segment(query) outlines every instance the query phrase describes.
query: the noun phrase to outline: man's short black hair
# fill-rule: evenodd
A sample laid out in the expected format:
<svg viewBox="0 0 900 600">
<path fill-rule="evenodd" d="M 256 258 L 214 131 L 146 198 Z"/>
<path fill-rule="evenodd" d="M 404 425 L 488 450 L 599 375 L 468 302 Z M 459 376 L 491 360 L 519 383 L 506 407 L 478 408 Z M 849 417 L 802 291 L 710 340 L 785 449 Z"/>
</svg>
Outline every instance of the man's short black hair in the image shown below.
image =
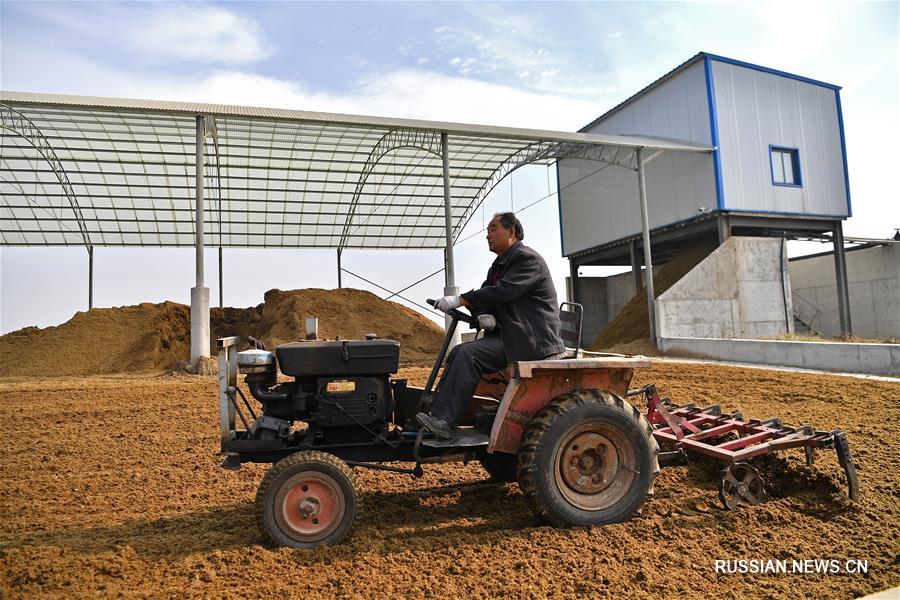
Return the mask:
<svg viewBox="0 0 900 600">
<path fill-rule="evenodd" d="M 498 218 L 501 225 L 506 229 L 514 229 L 516 238 L 520 241 L 524 239 L 524 229 L 521 223 L 513 212 L 503 212 L 494 214 L 494 218 Z"/>
</svg>

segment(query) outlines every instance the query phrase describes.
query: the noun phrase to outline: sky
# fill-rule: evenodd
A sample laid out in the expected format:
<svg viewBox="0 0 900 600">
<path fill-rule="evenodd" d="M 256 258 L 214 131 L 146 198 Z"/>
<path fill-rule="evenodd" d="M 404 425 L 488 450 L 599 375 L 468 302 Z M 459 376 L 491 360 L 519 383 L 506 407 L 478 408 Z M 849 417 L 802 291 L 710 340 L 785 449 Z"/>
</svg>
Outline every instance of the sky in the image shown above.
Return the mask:
<svg viewBox="0 0 900 600">
<path fill-rule="evenodd" d="M 736 3 L 618 2 L 438 3 L 416 2 L 0 2 L 0 90 L 208 102 L 453 121 L 575 131 L 698 52 L 705 51 L 840 85 L 854 216 L 844 223 L 845 236 L 889 238 L 900 225 L 900 196 L 896 174 L 900 128 L 900 5 L 896 2 L 746 2 Z M 87 252 L 82 248 L 4 248 L 0 248 L 0 334 L 30 326 L 58 325 L 87 307 Z M 494 212 L 514 208 L 525 226 L 527 243 L 546 257 L 562 300 L 569 263 L 561 256 L 555 170 L 535 165 L 518 170 L 498 186 L 468 224 L 455 248 L 457 284 L 464 290 L 479 286 L 494 256 L 488 252 L 481 229 Z M 194 249 L 112 249 L 94 249 L 94 307 L 105 307 L 171 300 L 189 305 L 194 278 Z M 224 250 L 224 305 L 256 306 L 270 288 L 337 287 L 335 250 Z M 344 251 L 343 267 L 389 290 L 398 290 L 442 268 L 443 256 L 437 251 Z M 443 276 L 440 272 L 402 294 L 419 305 L 443 292 Z M 206 251 L 206 273 L 212 306 L 218 305 L 217 253 Z M 343 285 L 370 290 L 383 297 L 390 294 L 347 273 Z M 828 250 L 830 246 L 791 244 L 790 253 Z"/>
</svg>

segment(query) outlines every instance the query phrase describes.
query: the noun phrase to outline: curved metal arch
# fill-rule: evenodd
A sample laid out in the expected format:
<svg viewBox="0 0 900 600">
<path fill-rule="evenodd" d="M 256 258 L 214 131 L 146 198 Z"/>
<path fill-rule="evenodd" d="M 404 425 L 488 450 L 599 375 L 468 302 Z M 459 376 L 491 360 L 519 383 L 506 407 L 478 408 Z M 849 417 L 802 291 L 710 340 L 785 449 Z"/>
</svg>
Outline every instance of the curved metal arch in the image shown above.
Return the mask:
<svg viewBox="0 0 900 600">
<path fill-rule="evenodd" d="M 30 143 L 48 163 L 62 186 L 74 214 L 86 246 L 90 254 L 92 246 L 76 195 L 66 172 L 53 148 L 37 126 L 23 114 L 4 104 L 0 103 L 0 126 L 17 134 Z"/>
<path fill-rule="evenodd" d="M 627 148 L 620 146 L 600 146 L 588 144 L 562 143 L 539 141 L 511 154 L 492 174 L 472 199 L 463 216 L 460 227 L 454 232 L 454 242 L 478 207 L 492 190 L 507 176 L 517 169 L 541 160 L 558 160 L 564 158 L 578 158 L 600 162 L 633 170 L 637 170 L 637 153 L 635 148 Z"/>
<path fill-rule="evenodd" d="M 350 229 L 359 200 L 368 178 L 380 160 L 393 151 L 405 148 L 417 149 L 441 157 L 441 132 L 410 129 L 391 129 L 377 143 L 368 156 L 356 186 L 338 246 L 339 251 L 345 246 L 350 233 Z"/>
</svg>

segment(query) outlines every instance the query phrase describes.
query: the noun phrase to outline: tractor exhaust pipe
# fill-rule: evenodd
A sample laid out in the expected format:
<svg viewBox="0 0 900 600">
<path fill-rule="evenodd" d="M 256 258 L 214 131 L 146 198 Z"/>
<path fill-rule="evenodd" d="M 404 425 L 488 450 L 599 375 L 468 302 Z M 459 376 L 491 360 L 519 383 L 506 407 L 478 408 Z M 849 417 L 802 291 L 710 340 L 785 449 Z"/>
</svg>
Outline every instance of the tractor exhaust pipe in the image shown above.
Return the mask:
<svg viewBox="0 0 900 600">
<path fill-rule="evenodd" d="M 271 388 L 264 382 L 260 381 L 251 381 L 249 375 L 246 381 L 249 390 L 252 396 L 261 402 L 266 403 L 274 401 L 287 401 L 290 397 L 289 390 L 281 391 L 277 385 Z"/>
</svg>

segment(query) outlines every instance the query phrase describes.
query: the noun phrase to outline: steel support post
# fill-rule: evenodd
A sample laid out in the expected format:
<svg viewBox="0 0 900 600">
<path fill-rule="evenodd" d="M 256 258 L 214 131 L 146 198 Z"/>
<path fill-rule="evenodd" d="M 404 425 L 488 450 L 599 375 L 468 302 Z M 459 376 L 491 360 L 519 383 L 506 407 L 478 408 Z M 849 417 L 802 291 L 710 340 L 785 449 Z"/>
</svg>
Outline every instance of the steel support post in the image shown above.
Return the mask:
<svg viewBox="0 0 900 600">
<path fill-rule="evenodd" d="M 203 258 L 204 244 L 204 163 L 205 129 L 204 117 L 199 114 L 196 118 L 195 195 L 195 257 L 196 287 L 204 287 L 204 263 Z"/>
<path fill-rule="evenodd" d="M 222 308 L 224 307 L 223 298 L 223 250 L 221 246 L 218 246 L 218 272 L 219 294 L 219 307 Z"/>
<path fill-rule="evenodd" d="M 191 365 L 196 366 L 201 357 L 210 357 L 209 324 L 209 289 L 204 286 L 204 168 L 205 124 L 203 115 L 197 115 L 196 120 L 195 193 L 195 204 L 196 212 L 195 233 L 196 285 L 191 291 Z"/>
<path fill-rule="evenodd" d="M 717 218 L 718 240 L 720 246 L 725 243 L 730 236 L 731 238 L 731 229 L 728 215 L 720 213 Z"/>
<path fill-rule="evenodd" d="M 93 303 L 93 246 L 87 246 L 87 249 L 89 261 L 88 286 L 88 310 L 92 309 Z"/>
<path fill-rule="evenodd" d="M 638 253 L 638 247 L 637 240 L 632 240 L 629 244 L 631 266 L 635 295 L 644 285 L 641 267 L 640 257 Z"/>
<path fill-rule="evenodd" d="M 568 301 L 575 303 L 579 303 L 578 282 L 579 278 L 578 273 L 578 267 L 574 258 L 569 258 L 570 276 L 570 293 L 568 296 Z"/>
<path fill-rule="evenodd" d="M 342 289 L 342 249 L 338 247 L 337 252 L 337 279 L 338 289 Z"/>
<path fill-rule="evenodd" d="M 842 229 L 842 223 L 838 220 L 835 224 L 833 238 L 835 269 L 839 316 L 841 335 L 847 337 L 852 335 L 852 331 L 846 262 L 844 244 L 844 239 Z"/>
<path fill-rule="evenodd" d="M 441 132 L 441 148 L 443 179 L 445 223 L 445 249 L 444 253 L 445 269 L 445 282 L 444 295 L 459 295 L 459 290 L 455 283 L 455 274 L 453 250 L 451 196 L 449 161 L 449 148 L 447 132 Z M 450 347 L 460 344 L 461 334 L 458 327 L 451 341 Z M 451 321 L 451 317 L 445 316 L 445 327 L 449 328 Z"/>
<path fill-rule="evenodd" d="M 646 286 L 650 335 L 651 343 L 658 348 L 658 343 L 656 321 L 655 300 L 653 280 L 653 268 L 652 263 L 648 212 L 646 196 L 646 188 L 644 166 L 642 159 L 642 148 L 637 148 L 636 155 L 639 195 L 641 214 L 644 261 L 646 272 Z"/>
</svg>

